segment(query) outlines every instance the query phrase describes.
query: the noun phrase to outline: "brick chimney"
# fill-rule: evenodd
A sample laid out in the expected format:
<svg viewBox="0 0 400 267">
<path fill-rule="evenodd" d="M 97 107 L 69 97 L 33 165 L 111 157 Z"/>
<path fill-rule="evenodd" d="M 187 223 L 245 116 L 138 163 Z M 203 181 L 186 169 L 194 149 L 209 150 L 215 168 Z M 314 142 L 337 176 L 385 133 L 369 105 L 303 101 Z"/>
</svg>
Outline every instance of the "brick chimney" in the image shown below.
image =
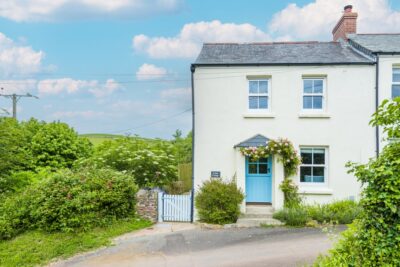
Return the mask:
<svg viewBox="0 0 400 267">
<path fill-rule="evenodd" d="M 356 12 L 352 12 L 352 5 L 348 5 L 344 7 L 344 12 L 341 18 L 338 22 L 334 28 L 332 32 L 333 36 L 333 40 L 336 41 L 339 39 L 347 40 L 347 34 L 356 33 L 357 31 L 357 19 L 358 15 Z"/>
</svg>

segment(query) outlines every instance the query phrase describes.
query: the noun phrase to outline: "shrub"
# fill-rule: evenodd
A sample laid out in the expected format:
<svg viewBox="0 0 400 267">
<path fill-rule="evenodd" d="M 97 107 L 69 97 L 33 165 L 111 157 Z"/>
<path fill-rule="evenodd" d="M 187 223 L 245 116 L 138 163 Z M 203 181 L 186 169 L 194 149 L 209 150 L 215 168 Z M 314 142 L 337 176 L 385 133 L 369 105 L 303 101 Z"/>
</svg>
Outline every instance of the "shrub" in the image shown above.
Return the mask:
<svg viewBox="0 0 400 267">
<path fill-rule="evenodd" d="M 244 200 L 244 195 L 241 190 L 238 189 L 234 181 L 229 182 L 225 182 L 219 179 L 212 179 L 203 183 L 196 195 L 195 199 L 195 203 L 200 220 L 209 223 L 220 224 L 235 223 L 240 215 L 240 211 L 239 204 Z"/>
<path fill-rule="evenodd" d="M 107 169 L 84 168 L 76 171 L 65 170 L 52 174 L 52 176 L 33 185 L 23 192 L 7 198 L 0 208 L 0 239 L 9 238 L 29 228 L 37 228 L 48 231 L 61 231 L 68 232 L 76 230 L 86 230 L 95 226 L 101 226 L 109 223 L 116 219 L 133 216 L 135 212 L 135 195 L 137 191 L 137 187 L 130 176 L 113 170 Z"/>
<path fill-rule="evenodd" d="M 309 205 L 305 207 L 307 211 L 310 218 L 319 222 L 320 223 L 329 223 L 348 224 L 352 223 L 355 218 L 359 215 L 361 211 L 361 207 L 355 202 L 350 200 L 343 200 L 341 201 L 337 201 L 327 204 L 323 204 Z"/>
<path fill-rule="evenodd" d="M 28 148 L 30 140 L 26 138 L 26 132 L 16 120 L 9 118 L 0 118 L 0 176 L 7 176 L 12 172 L 29 169 L 33 168 L 32 159 L 31 155 Z"/>
<path fill-rule="evenodd" d="M 177 174 L 176 161 L 173 152 L 173 147 L 165 142 L 160 141 L 152 143 L 148 142 L 147 143 L 140 139 L 134 138 L 122 138 L 105 142 L 96 148 L 94 155 L 91 159 L 84 161 L 80 164 L 93 164 L 100 167 L 109 167 L 119 171 L 124 171 L 135 176 L 135 182 L 141 187 L 161 187 L 169 184 L 177 179 Z"/>
<path fill-rule="evenodd" d="M 358 218 L 353 224 L 350 229 L 343 234 L 342 238 L 329 253 L 326 257 L 320 257 L 314 266 L 400 266 L 400 146 L 400 142 L 394 142 L 384 147 L 378 158 L 370 160 L 368 164 L 349 164 L 350 170 L 364 186 L 360 203 L 362 210 Z M 382 126 L 385 132 L 389 138 L 396 138 L 400 137 L 400 98 L 395 98 L 393 101 L 385 100 L 374 115 L 371 124 L 375 126 Z"/>
<path fill-rule="evenodd" d="M 292 226 L 298 227 L 305 226 L 310 219 L 307 210 L 303 208 L 305 207 L 299 206 L 297 207 L 289 208 L 285 208 L 281 210 L 276 212 L 273 214 L 273 218 L 274 218 L 283 222 L 287 225 Z"/>
<path fill-rule="evenodd" d="M 23 190 L 30 185 L 38 182 L 43 179 L 44 179 L 50 175 L 50 170 L 46 168 L 42 168 L 35 171 L 26 171 L 12 172 L 11 174 L 1 177 L 0 178 L 0 194 L 6 194 L 19 192 Z"/>
<path fill-rule="evenodd" d="M 86 138 L 79 137 L 77 133 L 65 123 L 55 122 L 43 125 L 32 138 L 31 148 L 36 167 L 49 167 L 54 169 L 65 168 L 70 168 L 77 159 L 89 156 L 92 151 L 92 146 L 89 140 Z"/>
</svg>

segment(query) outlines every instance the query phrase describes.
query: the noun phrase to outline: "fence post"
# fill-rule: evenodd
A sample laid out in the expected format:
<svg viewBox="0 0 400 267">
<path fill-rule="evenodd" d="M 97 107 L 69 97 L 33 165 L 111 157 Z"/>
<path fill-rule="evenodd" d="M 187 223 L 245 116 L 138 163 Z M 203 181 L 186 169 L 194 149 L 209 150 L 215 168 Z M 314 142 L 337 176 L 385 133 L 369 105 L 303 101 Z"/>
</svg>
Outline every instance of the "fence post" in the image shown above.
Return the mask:
<svg viewBox="0 0 400 267">
<path fill-rule="evenodd" d="M 163 222 L 163 198 L 164 192 L 158 192 L 158 222 Z"/>
</svg>

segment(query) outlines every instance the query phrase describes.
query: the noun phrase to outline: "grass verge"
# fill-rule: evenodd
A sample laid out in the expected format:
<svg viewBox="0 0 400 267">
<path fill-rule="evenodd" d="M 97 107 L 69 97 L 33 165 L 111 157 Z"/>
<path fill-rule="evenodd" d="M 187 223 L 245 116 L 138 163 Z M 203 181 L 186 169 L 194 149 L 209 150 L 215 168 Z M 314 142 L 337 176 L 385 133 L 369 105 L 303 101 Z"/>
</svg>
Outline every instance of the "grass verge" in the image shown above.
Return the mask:
<svg viewBox="0 0 400 267">
<path fill-rule="evenodd" d="M 29 231 L 22 234 L 11 240 L 4 241 L 0 241 L 0 266 L 7 267 L 16 266 L 20 267 L 25 266 L 32 266 L 43 265 L 56 258 L 65 259 L 75 254 L 87 251 L 104 246 L 110 245 L 112 238 L 122 234 L 147 227 L 151 225 L 149 221 L 133 218 L 123 220 L 119 220 L 106 227 L 96 228 L 86 232 L 72 233 L 48 233 L 40 231 Z"/>
</svg>

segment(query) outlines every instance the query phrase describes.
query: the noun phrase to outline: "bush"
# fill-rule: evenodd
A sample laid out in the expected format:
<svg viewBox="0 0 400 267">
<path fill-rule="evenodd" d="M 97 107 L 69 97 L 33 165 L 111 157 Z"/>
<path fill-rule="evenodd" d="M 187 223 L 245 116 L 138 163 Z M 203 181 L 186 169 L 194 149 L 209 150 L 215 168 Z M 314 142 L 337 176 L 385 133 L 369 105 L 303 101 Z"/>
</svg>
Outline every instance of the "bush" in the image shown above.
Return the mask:
<svg viewBox="0 0 400 267">
<path fill-rule="evenodd" d="M 77 171 L 66 170 L 55 173 L 49 178 L 41 181 L 33 185 L 23 192 L 8 198 L 0 207 L 0 239 L 9 238 L 29 228 L 36 228 L 48 231 L 61 231 L 68 232 L 76 230 L 86 230 L 95 226 L 102 226 L 120 218 L 129 217 L 135 215 L 135 195 L 137 191 L 137 187 L 130 176 L 108 169 L 85 168 Z"/>
<path fill-rule="evenodd" d="M 329 223 L 348 224 L 352 223 L 355 218 L 359 215 L 361 211 L 361 207 L 355 202 L 350 200 L 344 200 L 340 201 L 336 201 L 328 204 L 309 205 L 305 207 L 307 211 L 310 218 L 319 222 L 320 223 Z"/>
<path fill-rule="evenodd" d="M 36 171 L 26 171 L 12 172 L 11 174 L 1 177 L 0 178 L 0 195 L 14 193 L 22 191 L 27 187 L 32 184 L 36 183 L 43 179 L 47 178 L 51 174 L 50 170 L 45 168 L 41 168 Z"/>
<path fill-rule="evenodd" d="M 156 141 L 152 143 L 135 138 L 121 138 L 114 140 L 105 142 L 97 147 L 92 158 L 82 162 L 81 165 L 92 164 L 101 167 L 109 167 L 119 171 L 123 171 L 133 175 L 135 178 L 135 183 L 141 187 L 162 187 L 169 184 L 177 179 L 177 174 L 176 161 L 173 152 L 173 146 L 167 143 L 160 141 Z"/>
<path fill-rule="evenodd" d="M 66 168 L 70 168 L 76 160 L 90 155 L 92 151 L 92 146 L 89 140 L 86 138 L 79 137 L 77 133 L 65 123 L 54 122 L 43 125 L 32 138 L 31 150 L 34 158 L 35 164 L 38 167 L 49 167 L 53 169 Z"/>
<path fill-rule="evenodd" d="M 364 186 L 360 203 L 362 210 L 358 218 L 353 224 L 350 229 L 343 234 L 341 239 L 329 253 L 326 257 L 320 257 L 314 266 L 400 266 L 400 146 L 400 142 L 394 142 L 384 147 L 378 158 L 372 159 L 366 164 L 349 164 L 350 170 Z M 400 137 L 400 97 L 390 100 L 385 100 L 374 115 L 371 124 L 374 126 L 381 126 L 389 138 L 396 138 Z"/>
<path fill-rule="evenodd" d="M 314 220 L 320 223 L 327 223 L 348 224 L 352 223 L 361 212 L 361 208 L 356 202 L 349 200 L 343 200 L 341 201 L 337 201 L 327 204 L 305 205 L 301 205 L 283 209 L 274 213 L 274 218 L 286 223 L 287 225 L 292 226 L 305 226 L 309 220 Z"/>
<path fill-rule="evenodd" d="M 220 224 L 235 223 L 240 215 L 240 211 L 239 204 L 244 200 L 244 195 L 241 190 L 238 189 L 234 181 L 229 182 L 225 182 L 219 179 L 213 179 L 203 183 L 196 195 L 195 199 L 195 203 L 200 220 L 209 223 Z"/>
<path fill-rule="evenodd" d="M 307 210 L 303 208 L 305 207 L 297 206 L 299 207 L 289 208 L 285 208 L 281 210 L 276 212 L 273 214 L 273 218 L 274 218 L 283 222 L 287 225 L 292 226 L 298 227 L 305 226 L 306 224 L 310 219 Z"/>
</svg>

